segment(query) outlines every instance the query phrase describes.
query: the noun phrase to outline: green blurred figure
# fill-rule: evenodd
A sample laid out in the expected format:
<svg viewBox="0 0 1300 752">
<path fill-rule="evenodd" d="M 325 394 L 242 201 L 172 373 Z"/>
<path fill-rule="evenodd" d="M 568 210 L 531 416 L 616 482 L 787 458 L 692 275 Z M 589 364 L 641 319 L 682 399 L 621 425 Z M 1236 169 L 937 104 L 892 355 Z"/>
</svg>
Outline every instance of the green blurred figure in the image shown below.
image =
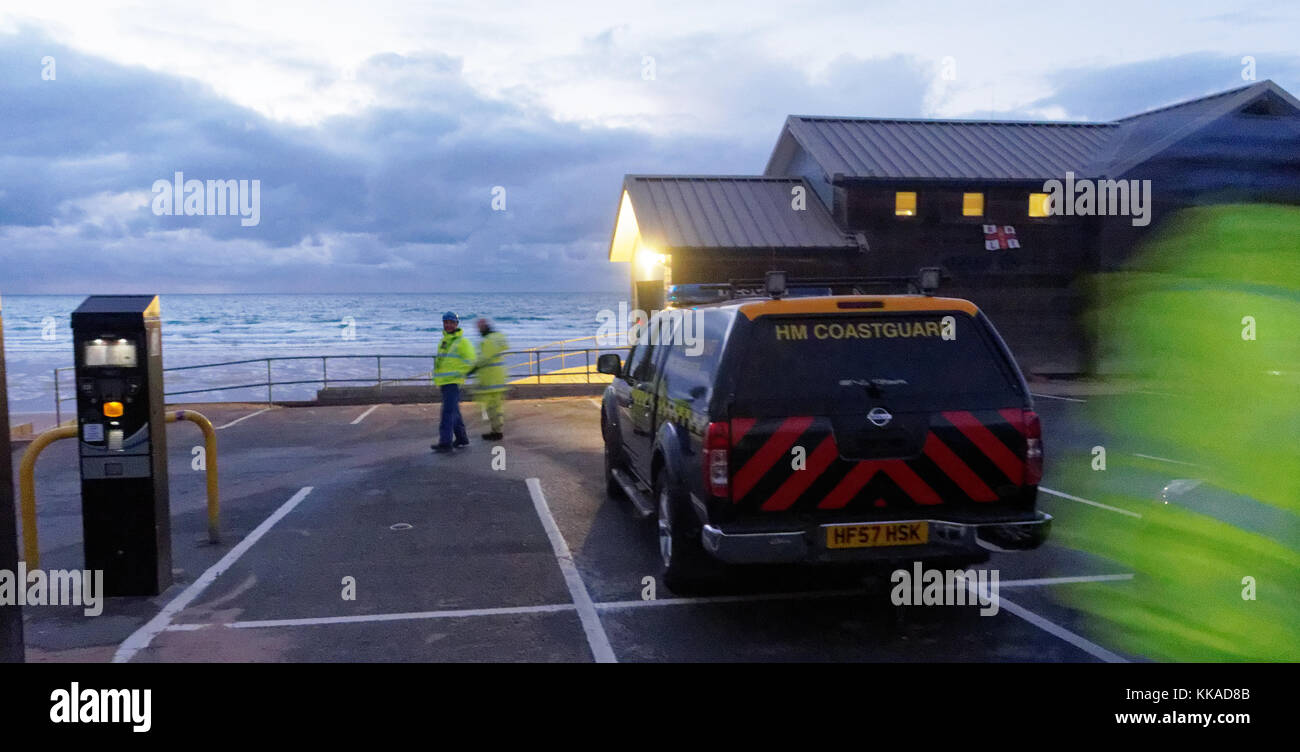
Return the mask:
<svg viewBox="0 0 1300 752">
<path fill-rule="evenodd" d="M 494 329 L 490 320 L 480 316 L 477 320 L 477 327 L 482 338 L 478 356 L 474 370 L 478 385 L 475 390 L 475 398 L 483 404 L 490 423 L 490 432 L 482 435 L 482 439 L 494 441 L 502 439 L 504 426 L 504 405 L 506 389 L 506 367 L 503 354 L 508 350 L 508 342 L 502 333 Z"/>
<path fill-rule="evenodd" d="M 1107 557 L 1136 575 L 1130 586 L 1086 586 L 1075 592 L 1076 605 L 1101 621 L 1117 647 L 1165 661 L 1300 660 L 1300 208 L 1268 205 L 1233 205 L 1185 209 L 1121 271 L 1098 277 L 1093 318 L 1104 372 L 1139 379 L 1141 392 L 1091 401 L 1092 417 L 1107 434 L 1145 447 L 1162 448 L 1196 467 L 1173 471 L 1186 477 L 1165 487 L 1162 499 L 1146 495 L 1101 494 L 1101 500 L 1142 515 L 1141 521 L 1114 514 L 1082 514 L 1053 530 L 1067 545 Z M 1110 471 L 1169 475 L 1170 467 L 1115 452 Z M 1076 474 L 1067 480 L 1078 488 L 1089 488 L 1088 470 L 1071 463 Z"/>
</svg>

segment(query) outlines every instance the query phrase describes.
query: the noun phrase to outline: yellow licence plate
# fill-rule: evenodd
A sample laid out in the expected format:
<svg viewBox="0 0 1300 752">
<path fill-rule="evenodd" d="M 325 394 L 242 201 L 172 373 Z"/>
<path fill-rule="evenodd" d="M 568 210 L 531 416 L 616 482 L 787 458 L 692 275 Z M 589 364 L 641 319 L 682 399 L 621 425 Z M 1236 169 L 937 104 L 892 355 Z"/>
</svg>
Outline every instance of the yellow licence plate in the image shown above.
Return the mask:
<svg viewBox="0 0 1300 752">
<path fill-rule="evenodd" d="M 916 545 L 928 543 L 928 523 L 924 521 L 911 522 L 831 526 L 827 528 L 827 547 L 832 549 Z"/>
</svg>

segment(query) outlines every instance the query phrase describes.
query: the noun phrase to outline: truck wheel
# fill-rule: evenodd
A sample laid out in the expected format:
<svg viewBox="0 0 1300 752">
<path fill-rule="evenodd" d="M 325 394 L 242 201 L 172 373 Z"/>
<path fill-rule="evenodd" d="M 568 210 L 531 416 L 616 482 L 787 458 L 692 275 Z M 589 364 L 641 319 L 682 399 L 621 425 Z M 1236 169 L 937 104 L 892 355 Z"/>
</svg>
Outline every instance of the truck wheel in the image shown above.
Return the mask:
<svg viewBox="0 0 1300 752">
<path fill-rule="evenodd" d="M 612 498 L 618 499 L 624 496 L 621 486 L 614 477 L 613 470 L 619 466 L 620 459 L 617 450 L 617 446 L 613 444 L 610 437 L 606 435 L 603 442 L 604 468 L 604 473 L 607 495 Z"/>
<path fill-rule="evenodd" d="M 704 549 L 699 534 L 668 486 L 661 474 L 655 483 L 655 495 L 658 514 L 657 528 L 661 565 L 661 579 L 668 588 L 682 595 L 710 592 L 720 584 L 721 566 Z"/>
</svg>

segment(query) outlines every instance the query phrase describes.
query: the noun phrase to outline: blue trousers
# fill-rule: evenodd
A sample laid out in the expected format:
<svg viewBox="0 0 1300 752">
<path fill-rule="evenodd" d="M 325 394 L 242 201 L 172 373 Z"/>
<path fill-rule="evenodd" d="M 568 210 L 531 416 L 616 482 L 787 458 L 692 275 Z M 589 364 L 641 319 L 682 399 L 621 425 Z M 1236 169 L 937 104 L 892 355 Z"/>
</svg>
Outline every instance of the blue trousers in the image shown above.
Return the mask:
<svg viewBox="0 0 1300 752">
<path fill-rule="evenodd" d="M 439 431 L 439 443 L 444 446 L 452 445 L 453 435 L 457 441 L 468 442 L 465 424 L 460 413 L 459 406 L 461 392 L 459 384 L 447 384 L 440 387 L 441 395 L 441 417 Z"/>
</svg>

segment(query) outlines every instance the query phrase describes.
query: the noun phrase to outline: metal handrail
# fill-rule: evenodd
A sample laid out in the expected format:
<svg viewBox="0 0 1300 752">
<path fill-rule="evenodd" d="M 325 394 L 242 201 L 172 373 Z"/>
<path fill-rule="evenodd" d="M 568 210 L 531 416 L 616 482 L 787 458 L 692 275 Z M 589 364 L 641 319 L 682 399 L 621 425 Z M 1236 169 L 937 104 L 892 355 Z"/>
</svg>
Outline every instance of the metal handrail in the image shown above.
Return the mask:
<svg viewBox="0 0 1300 752">
<path fill-rule="evenodd" d="M 169 391 L 163 393 L 167 397 L 242 389 L 267 388 L 267 404 L 273 403 L 273 386 L 320 384 L 326 389 L 331 384 L 373 384 L 382 391 L 383 385 L 413 382 L 426 383 L 430 381 L 429 373 L 411 377 L 383 377 L 383 363 L 385 359 L 426 359 L 432 361 L 437 354 L 341 354 L 325 355 L 275 356 L 163 368 L 163 373 L 265 363 L 267 376 L 265 381 Z M 507 365 L 507 379 L 516 380 L 520 378 L 536 379 L 540 385 L 546 376 L 564 376 L 583 375 L 586 383 L 591 383 L 591 376 L 594 372 L 592 353 L 621 352 L 627 350 L 626 345 L 594 348 L 527 349 L 506 351 L 501 357 L 522 356 L 523 360 Z M 373 378 L 343 378 L 328 376 L 328 362 L 332 359 L 359 359 L 375 359 L 377 372 Z M 321 378 L 274 380 L 273 363 L 279 361 L 302 361 L 319 360 L 323 366 Z M 56 411 L 56 426 L 62 423 L 61 410 L 63 402 L 77 399 L 75 395 L 66 397 L 61 394 L 60 373 L 76 370 L 72 367 L 59 367 L 54 369 L 54 391 Z M 568 358 L 582 356 L 585 361 L 581 372 L 560 374 L 566 367 Z M 558 359 L 561 363 L 555 371 L 543 372 L 541 364 Z M 523 375 L 510 371 L 525 368 Z"/>
<path fill-rule="evenodd" d="M 554 341 L 532 348 L 526 348 L 519 352 L 526 352 L 546 349 L 553 345 L 565 344 L 582 341 L 591 340 L 597 340 L 600 335 L 589 335 L 583 337 Z"/>
</svg>

